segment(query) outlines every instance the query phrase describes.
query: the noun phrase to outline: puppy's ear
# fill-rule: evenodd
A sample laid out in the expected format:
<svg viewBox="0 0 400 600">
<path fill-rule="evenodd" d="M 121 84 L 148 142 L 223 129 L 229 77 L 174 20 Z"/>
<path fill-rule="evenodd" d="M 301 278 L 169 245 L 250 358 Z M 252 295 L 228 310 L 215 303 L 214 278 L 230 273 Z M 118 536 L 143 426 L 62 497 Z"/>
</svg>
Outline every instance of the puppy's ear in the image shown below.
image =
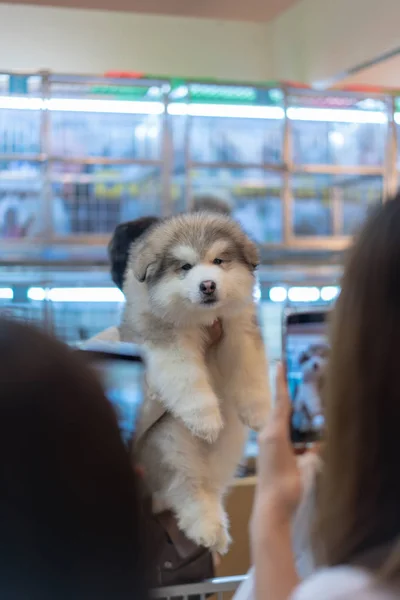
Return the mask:
<svg viewBox="0 0 400 600">
<path fill-rule="evenodd" d="M 155 270 L 158 262 L 158 258 L 156 250 L 150 240 L 144 240 L 133 245 L 131 251 L 131 258 L 130 265 L 137 280 L 143 283 L 150 274 Z"/>
<path fill-rule="evenodd" d="M 310 358 L 307 351 L 304 351 L 299 355 L 298 360 L 299 365 L 301 365 L 305 363 Z"/>
<path fill-rule="evenodd" d="M 247 237 L 248 236 L 243 235 L 242 246 L 244 257 L 247 264 L 254 270 L 256 269 L 260 262 L 258 249 L 255 243 Z"/>
</svg>

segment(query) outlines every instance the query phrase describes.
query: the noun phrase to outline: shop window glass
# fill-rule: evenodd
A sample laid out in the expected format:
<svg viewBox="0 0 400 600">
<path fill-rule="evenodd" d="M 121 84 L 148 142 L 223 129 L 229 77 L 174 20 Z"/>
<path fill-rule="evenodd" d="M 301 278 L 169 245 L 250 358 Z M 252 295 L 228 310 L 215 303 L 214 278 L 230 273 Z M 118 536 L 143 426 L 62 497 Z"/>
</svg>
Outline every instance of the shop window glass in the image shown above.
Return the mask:
<svg viewBox="0 0 400 600">
<path fill-rule="evenodd" d="M 262 244 L 281 243 L 283 236 L 282 207 L 281 198 L 282 178 L 280 174 L 256 169 L 239 169 L 235 170 L 223 169 L 195 169 L 192 174 L 192 194 L 208 193 L 217 195 L 230 201 L 233 207 L 233 217 L 239 221 L 246 232 L 258 243 Z"/>
<path fill-rule="evenodd" d="M 143 115 L 71 112 L 52 112 L 51 117 L 51 151 L 53 155 L 67 158 L 102 157 L 112 159 L 142 159 L 157 160 L 160 156 L 162 118 L 158 115 Z"/>
<path fill-rule="evenodd" d="M 138 218 L 142 216 L 160 214 L 161 210 L 160 201 L 162 195 L 160 171 L 157 167 L 146 167 L 135 165 L 114 165 L 110 166 L 56 163 L 52 173 L 53 204 L 58 207 L 57 216 L 54 220 L 54 227 L 57 235 L 110 234 L 118 223 Z"/>
<path fill-rule="evenodd" d="M 0 239 L 11 239 L 34 238 L 43 233 L 43 227 L 44 221 L 42 209 L 41 194 L 42 189 L 40 175 L 40 163 L 23 161 L 0 161 Z"/>
<path fill-rule="evenodd" d="M 210 163 L 215 162 L 246 164 L 279 164 L 282 160 L 283 134 L 284 123 L 283 119 L 223 118 L 216 117 L 196 117 L 192 119 L 190 142 L 190 156 L 193 161 Z"/>
<path fill-rule="evenodd" d="M 303 96 L 294 96 L 290 98 L 288 114 L 290 118 L 293 136 L 292 148 L 293 156 L 293 162 L 298 165 L 310 165 L 365 166 L 378 167 L 384 164 L 385 152 L 387 137 L 387 108 L 382 100 L 363 98 L 341 95 L 336 97 L 332 96 L 314 95 L 310 93 Z"/>
<path fill-rule="evenodd" d="M 24 110 L 0 109 L 0 154 L 11 155 L 15 154 L 38 155 L 41 150 L 41 142 L 40 138 L 41 128 L 41 111 L 37 110 Z"/>
<path fill-rule="evenodd" d="M 366 176 L 355 176 L 339 177 L 336 178 L 336 184 L 340 192 L 343 203 L 343 235 L 353 235 L 357 232 L 369 216 L 382 201 L 383 195 L 383 181 L 382 177 Z"/>
<path fill-rule="evenodd" d="M 384 160 L 386 137 L 385 138 L 386 126 L 377 124 L 340 123 L 300 121 L 292 121 L 293 139 L 293 163 L 298 164 L 322 164 L 344 166 L 370 166 L 374 167 L 383 165 Z"/>
<path fill-rule="evenodd" d="M 373 208 L 381 202 L 383 181 L 381 177 L 376 176 L 346 175 L 309 175 L 298 174 L 292 177 L 293 209 L 293 232 L 296 237 L 323 237 L 349 235 L 353 235 L 363 223 Z"/>
<path fill-rule="evenodd" d="M 41 87 L 41 76 L 31 76 L 0 74 L 0 96 L 4 98 L 6 103 L 0 110 L 0 155 L 26 155 L 32 157 L 41 153 L 41 123 L 42 113 L 40 109 L 42 92 Z"/>
<path fill-rule="evenodd" d="M 332 177 L 328 175 L 294 175 L 292 179 L 293 207 L 292 222 L 293 232 L 296 237 L 324 237 L 333 235 L 333 196 L 331 188 Z"/>
</svg>

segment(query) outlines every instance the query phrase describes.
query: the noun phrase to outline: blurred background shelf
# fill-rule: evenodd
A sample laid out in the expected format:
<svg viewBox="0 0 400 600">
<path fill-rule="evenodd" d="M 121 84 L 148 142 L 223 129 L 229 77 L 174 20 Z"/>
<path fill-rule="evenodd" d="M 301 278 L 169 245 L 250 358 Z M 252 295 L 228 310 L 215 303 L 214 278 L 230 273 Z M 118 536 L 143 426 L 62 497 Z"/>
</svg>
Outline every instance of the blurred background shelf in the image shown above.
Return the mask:
<svg viewBox="0 0 400 600">
<path fill-rule="evenodd" d="M 271 358 L 280 357 L 280 321 L 284 302 L 330 302 L 336 298 L 343 257 L 351 238 L 371 211 L 397 189 L 400 158 L 397 141 L 399 130 L 396 99 L 380 94 L 363 94 L 339 90 L 323 93 L 278 84 L 250 85 L 176 80 L 92 77 L 48 73 L 26 74 L 0 73 L 0 311 L 35 322 L 68 341 L 82 340 L 119 321 L 122 297 L 112 285 L 108 271 L 107 243 L 117 223 L 147 215 L 171 215 L 190 209 L 195 196 L 209 193 L 230 201 L 234 217 L 260 246 L 261 260 L 258 295 L 262 327 Z"/>
</svg>

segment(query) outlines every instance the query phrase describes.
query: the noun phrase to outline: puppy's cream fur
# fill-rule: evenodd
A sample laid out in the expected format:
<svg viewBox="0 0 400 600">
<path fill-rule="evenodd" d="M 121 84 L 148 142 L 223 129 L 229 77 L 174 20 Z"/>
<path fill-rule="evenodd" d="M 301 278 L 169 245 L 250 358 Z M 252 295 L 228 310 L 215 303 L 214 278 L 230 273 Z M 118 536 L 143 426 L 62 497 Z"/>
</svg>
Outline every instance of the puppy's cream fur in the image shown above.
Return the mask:
<svg viewBox="0 0 400 600">
<path fill-rule="evenodd" d="M 223 497 L 242 455 L 247 426 L 257 430 L 265 423 L 268 414 L 270 398 L 267 361 L 256 317 L 256 310 L 253 299 L 254 273 L 258 260 L 256 247 L 232 220 L 223 215 L 200 213 L 172 218 L 159 224 L 132 247 L 124 289 L 127 301 L 120 331 L 122 340 L 142 343 L 147 351 L 147 391 L 138 431 L 140 460 L 144 466 L 155 512 L 170 509 L 177 515 L 179 526 L 195 542 L 222 553 L 226 551 L 230 542 L 227 518 L 223 505 Z M 223 339 L 214 347 L 206 349 L 206 328 L 218 318 L 223 321 Z M 201 293 L 200 284 L 204 281 L 215 281 L 217 292 L 210 298 Z"/>
<path fill-rule="evenodd" d="M 303 420 L 299 430 L 306 431 L 310 429 L 319 429 L 323 413 L 321 393 L 324 380 L 329 353 L 329 348 L 324 344 L 313 344 L 299 356 L 299 362 L 302 372 L 302 380 L 296 392 L 293 405 L 294 411 L 303 415 Z"/>
</svg>

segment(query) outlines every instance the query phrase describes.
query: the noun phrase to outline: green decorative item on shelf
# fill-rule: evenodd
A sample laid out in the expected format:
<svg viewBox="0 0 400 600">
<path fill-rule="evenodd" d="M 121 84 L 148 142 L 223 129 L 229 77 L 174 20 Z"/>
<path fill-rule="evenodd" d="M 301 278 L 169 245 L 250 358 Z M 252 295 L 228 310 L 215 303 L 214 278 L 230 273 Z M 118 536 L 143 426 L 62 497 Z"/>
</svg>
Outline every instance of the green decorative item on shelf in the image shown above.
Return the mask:
<svg viewBox="0 0 400 600">
<path fill-rule="evenodd" d="M 99 86 L 94 86 L 89 88 L 89 93 L 95 95 L 107 96 L 111 96 L 118 99 L 125 99 L 123 100 L 132 99 L 139 100 L 144 98 L 149 99 L 155 99 L 153 93 L 151 97 L 146 98 L 149 93 L 150 87 L 134 86 L 124 86 L 102 85 Z M 158 97 L 162 95 L 160 90 Z"/>
<path fill-rule="evenodd" d="M 190 99 L 195 102 L 225 103 L 246 104 L 250 104 L 256 102 L 256 92 L 254 88 L 237 86 L 233 87 L 227 86 L 197 84 L 191 84 L 189 87 Z"/>
<path fill-rule="evenodd" d="M 190 101 L 197 103 L 248 105 L 254 104 L 268 106 L 282 105 L 283 101 L 283 91 L 279 88 L 280 83 L 276 81 L 258 82 L 254 84 L 247 82 L 238 82 L 227 80 L 222 80 L 211 78 L 196 78 L 168 77 L 171 88 L 171 96 L 174 97 L 174 92 L 179 88 L 185 88 L 189 90 L 189 95 Z M 145 75 L 150 79 L 165 79 L 165 76 L 150 74 Z M 179 98 L 180 101 L 185 101 L 185 98 Z"/>
</svg>

